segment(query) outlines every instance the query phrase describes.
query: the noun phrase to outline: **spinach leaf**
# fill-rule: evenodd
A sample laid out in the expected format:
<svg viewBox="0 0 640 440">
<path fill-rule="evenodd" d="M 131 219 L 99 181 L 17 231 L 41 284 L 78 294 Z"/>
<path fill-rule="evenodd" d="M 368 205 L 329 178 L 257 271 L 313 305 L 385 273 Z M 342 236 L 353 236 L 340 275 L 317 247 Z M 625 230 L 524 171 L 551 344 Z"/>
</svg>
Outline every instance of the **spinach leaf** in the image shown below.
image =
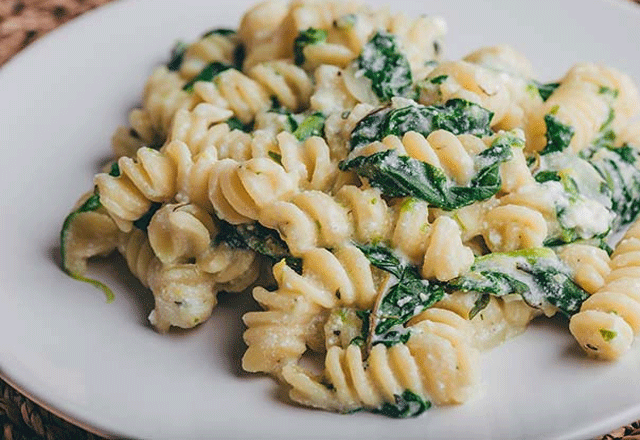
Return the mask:
<svg viewBox="0 0 640 440">
<path fill-rule="evenodd" d="M 382 139 L 389 135 L 395 135 L 399 137 L 410 131 L 414 131 L 426 137 L 432 132 L 442 128 L 456 135 L 463 134 L 472 134 L 478 136 L 492 135 L 490 122 L 494 114 L 474 103 L 456 98 L 448 101 L 442 106 L 432 106 L 412 105 L 395 109 L 387 107 L 372 113 L 360 120 L 352 132 L 350 142 L 352 150 Z"/>
<path fill-rule="evenodd" d="M 153 202 L 150 207 L 149 210 L 138 219 L 133 222 L 133 225 L 137 228 L 145 232 L 147 231 L 150 222 L 154 214 L 162 207 L 162 203 Z"/>
<path fill-rule="evenodd" d="M 539 94 L 543 101 L 546 101 L 557 88 L 559 87 L 560 83 L 555 82 L 551 83 L 541 83 L 537 81 L 532 81 L 533 85 L 537 90 Z"/>
<path fill-rule="evenodd" d="M 386 402 L 379 408 L 372 411 L 374 413 L 383 415 L 394 418 L 400 418 L 415 417 L 420 415 L 431 407 L 431 403 L 409 390 L 405 390 L 401 395 L 394 395 L 395 404 Z"/>
<path fill-rule="evenodd" d="M 62 226 L 60 236 L 60 248 L 62 268 L 64 272 L 73 278 L 79 281 L 86 282 L 102 290 L 105 294 L 107 303 L 111 303 L 115 298 L 113 291 L 103 283 L 95 279 L 86 277 L 72 271 L 68 264 L 66 252 L 68 244 L 69 234 L 70 229 L 73 222 L 79 214 L 86 212 L 96 211 L 102 206 L 97 191 L 93 191 L 95 192 L 79 207 L 68 215 L 65 219 Z"/>
<path fill-rule="evenodd" d="M 303 51 L 306 46 L 311 45 L 318 44 L 326 41 L 328 35 L 327 31 L 322 29 L 308 28 L 307 30 L 301 31 L 295 39 L 293 48 L 294 56 L 294 61 L 296 65 L 300 66 L 305 63 L 305 59 Z"/>
<path fill-rule="evenodd" d="M 357 247 L 363 253 L 373 266 L 390 273 L 397 278 L 401 278 L 406 268 L 406 264 L 388 247 L 380 245 L 362 245 L 358 244 Z"/>
<path fill-rule="evenodd" d="M 213 35 L 230 36 L 235 35 L 236 31 L 232 29 L 222 28 L 216 28 L 211 30 L 210 30 L 203 34 L 202 37 L 203 38 Z"/>
<path fill-rule="evenodd" d="M 618 148 L 604 149 L 592 157 L 591 162 L 596 170 L 601 174 L 605 181 L 612 204 L 612 209 L 617 215 L 614 225 L 615 230 L 634 221 L 640 212 L 640 171 L 637 167 L 638 161 L 638 152 L 629 146 Z"/>
<path fill-rule="evenodd" d="M 502 184 L 499 171 L 500 164 L 512 158 L 511 147 L 521 145 L 522 140 L 510 134 L 506 134 L 497 138 L 490 147 L 478 154 L 475 159 L 477 173 L 471 180 L 468 186 L 457 186 L 445 175 L 444 171 L 432 165 L 407 156 L 399 156 L 396 150 L 387 150 L 367 156 L 358 156 L 352 159 L 343 161 L 338 165 L 341 170 L 354 170 L 359 176 L 367 178 L 371 185 L 380 189 L 385 196 L 394 197 L 404 197 L 409 196 L 426 201 L 432 205 L 447 210 L 453 210 L 480 200 L 486 200 L 499 191 Z"/>
<path fill-rule="evenodd" d="M 183 86 L 183 90 L 188 92 L 192 92 L 194 87 L 195 83 L 200 81 L 207 82 L 211 82 L 216 76 L 225 71 L 234 67 L 217 61 L 209 64 L 197 75 Z"/>
<path fill-rule="evenodd" d="M 546 133 L 547 143 L 543 150 L 539 154 L 544 155 L 551 153 L 564 151 L 569 145 L 576 131 L 571 126 L 563 124 L 556 116 L 551 113 L 544 115 L 544 119 L 547 129 Z"/>
<path fill-rule="evenodd" d="M 167 69 L 171 71 L 176 71 L 180 69 L 185 53 L 188 47 L 187 43 L 181 42 L 177 42 L 173 48 L 171 52 L 171 56 L 170 60 L 167 64 Z"/>
<path fill-rule="evenodd" d="M 249 249 L 259 254 L 270 258 L 276 261 L 285 259 L 288 265 L 298 272 L 301 272 L 302 264 L 301 259 L 292 256 L 287 245 L 281 238 L 276 230 L 267 228 L 256 222 L 245 224 L 233 225 L 220 220 L 220 231 L 215 239 L 215 244 L 225 243 L 232 248 Z"/>
<path fill-rule="evenodd" d="M 252 122 L 248 124 L 244 124 L 241 120 L 234 116 L 225 121 L 227 125 L 228 125 L 230 130 L 239 130 L 248 133 L 252 131 L 253 129 L 253 122 Z"/>
<path fill-rule="evenodd" d="M 410 337 L 410 330 L 403 327 L 411 318 L 437 302 L 444 296 L 444 289 L 441 283 L 422 279 L 416 267 L 409 264 L 394 254 L 392 250 L 382 245 L 356 245 L 370 261 L 372 265 L 391 274 L 394 278 L 388 283 L 390 287 L 382 292 L 376 306 L 371 313 L 359 315 L 363 322 L 363 340 L 372 345 L 381 343 L 388 347 L 400 343 L 406 343 Z"/>
<path fill-rule="evenodd" d="M 469 272 L 447 283 L 447 289 L 466 291 L 472 291 L 500 297 L 505 295 L 514 294 L 520 295 L 529 306 L 543 310 L 553 306 L 566 316 L 570 316 L 578 312 L 583 301 L 588 298 L 588 294 L 573 282 L 570 271 L 559 259 L 553 251 L 547 248 L 537 248 L 505 253 L 495 253 L 477 258 Z M 475 308 L 479 308 L 477 303 Z"/>
<path fill-rule="evenodd" d="M 310 137 L 315 136 L 323 136 L 324 128 L 326 117 L 320 112 L 316 112 L 305 118 L 293 131 L 293 135 L 300 141 L 303 141 Z"/>
<path fill-rule="evenodd" d="M 377 32 L 363 48 L 359 57 L 355 60 L 358 70 L 358 75 L 361 71 L 366 78 L 370 79 L 374 93 L 383 101 L 389 101 L 392 97 L 403 96 L 408 96 L 412 90 L 413 80 L 409 63 L 406 57 L 400 50 L 394 36 L 385 32 Z"/>
<path fill-rule="evenodd" d="M 396 343 L 395 338 L 389 338 L 388 332 L 394 331 L 401 339 L 403 332 L 393 328 L 398 325 L 403 325 L 412 318 L 442 299 L 445 293 L 442 285 L 438 282 L 422 279 L 414 267 L 408 267 L 398 281 L 384 295 L 377 312 L 377 323 L 374 329 L 375 337 L 373 342 L 383 342 L 388 346 L 387 339 L 391 339 L 391 344 Z M 382 335 L 384 339 L 379 338 Z M 401 340 L 398 342 L 407 342 Z"/>
</svg>

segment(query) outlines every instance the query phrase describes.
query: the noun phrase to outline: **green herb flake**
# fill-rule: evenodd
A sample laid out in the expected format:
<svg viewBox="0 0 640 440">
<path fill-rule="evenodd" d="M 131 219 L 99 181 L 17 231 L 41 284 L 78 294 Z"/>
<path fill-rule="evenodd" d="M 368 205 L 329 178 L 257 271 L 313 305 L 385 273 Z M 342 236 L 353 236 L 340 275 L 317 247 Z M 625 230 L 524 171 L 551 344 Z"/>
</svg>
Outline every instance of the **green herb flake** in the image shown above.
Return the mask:
<svg viewBox="0 0 640 440">
<path fill-rule="evenodd" d="M 599 89 L 599 94 L 608 95 L 612 97 L 613 98 L 617 98 L 619 94 L 619 90 L 618 89 L 614 89 L 606 86 L 600 86 Z"/>
<path fill-rule="evenodd" d="M 401 52 L 394 36 L 384 32 L 377 32 L 363 48 L 361 53 L 355 62 L 360 72 L 371 81 L 373 92 L 383 101 L 389 101 L 392 97 L 403 96 L 408 97 L 413 88 L 413 80 L 409 63 L 405 55 Z"/>
<path fill-rule="evenodd" d="M 194 87 L 195 83 L 200 81 L 207 82 L 211 82 L 217 76 L 221 73 L 234 67 L 217 61 L 211 63 L 204 68 L 200 73 L 188 82 L 183 86 L 183 90 L 188 92 L 192 92 Z"/>
<path fill-rule="evenodd" d="M 605 342 L 609 342 L 613 340 L 617 335 L 617 332 L 611 330 L 605 329 L 599 329 L 599 332 Z"/>
<path fill-rule="evenodd" d="M 319 112 L 315 112 L 309 116 L 304 119 L 297 127 L 293 132 L 293 135 L 301 142 L 312 136 L 323 136 L 325 122 L 326 118 L 323 114 Z"/>
<path fill-rule="evenodd" d="M 308 29 L 300 32 L 294 41 L 293 51 L 294 53 L 294 61 L 296 65 L 300 66 L 304 64 L 305 60 L 304 54 L 303 52 L 305 47 L 325 42 L 328 36 L 327 31 L 322 29 L 308 28 Z"/>
</svg>

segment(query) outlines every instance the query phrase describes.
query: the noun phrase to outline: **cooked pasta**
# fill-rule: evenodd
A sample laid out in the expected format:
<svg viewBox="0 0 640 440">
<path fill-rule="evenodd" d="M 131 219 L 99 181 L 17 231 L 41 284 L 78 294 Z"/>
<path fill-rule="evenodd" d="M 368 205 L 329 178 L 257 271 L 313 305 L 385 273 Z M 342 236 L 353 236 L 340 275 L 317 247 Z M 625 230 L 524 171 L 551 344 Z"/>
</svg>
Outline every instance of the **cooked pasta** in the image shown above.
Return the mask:
<svg viewBox="0 0 640 440">
<path fill-rule="evenodd" d="M 93 178 L 94 188 L 82 197 L 62 225 L 61 240 L 62 267 L 71 277 L 99 286 L 111 301 L 114 295 L 107 286 L 86 276 L 88 260 L 119 250 L 132 273 L 149 290 L 156 304 L 148 319 L 159 332 L 194 327 L 209 319 L 221 291 L 251 295 L 259 307 L 244 314 L 246 351 L 241 362 L 245 371 L 271 374 L 288 391 L 292 402 L 344 413 L 363 409 L 393 417 L 417 416 L 431 406 L 465 402 L 479 389 L 480 353 L 522 333 L 533 318 L 561 314 L 569 318 L 569 330 L 588 354 L 613 361 L 629 350 L 640 327 L 640 135 L 638 91 L 631 78 L 616 69 L 592 63 L 578 63 L 556 82 L 539 82 L 527 57 L 507 45 L 477 48 L 460 60 L 443 58 L 445 22 L 439 17 L 373 9 L 358 1 L 267 0 L 246 11 L 236 30 L 217 27 L 190 43 L 176 44 L 166 65 L 157 67 L 146 82 L 140 103 L 112 136 L 114 160 Z"/>
</svg>

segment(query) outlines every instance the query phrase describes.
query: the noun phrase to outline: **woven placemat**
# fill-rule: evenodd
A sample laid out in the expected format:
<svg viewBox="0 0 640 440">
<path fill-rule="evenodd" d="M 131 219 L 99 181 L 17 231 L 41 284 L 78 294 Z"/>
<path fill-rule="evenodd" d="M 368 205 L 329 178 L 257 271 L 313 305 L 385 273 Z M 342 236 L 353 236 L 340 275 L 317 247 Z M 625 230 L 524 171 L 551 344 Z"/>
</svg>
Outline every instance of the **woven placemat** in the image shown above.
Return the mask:
<svg viewBox="0 0 640 440">
<path fill-rule="evenodd" d="M 114 0 L 0 0 L 0 66 L 33 41 L 69 20 L 91 9 Z M 98 440 L 103 438 L 87 432 L 71 424 L 52 414 L 28 399 L 0 379 L 0 440 L 51 440 L 76 439 Z M 596 440 L 640 440 L 640 420 L 616 430 Z M 640 0 L 632 0 L 639 4 Z"/>
</svg>

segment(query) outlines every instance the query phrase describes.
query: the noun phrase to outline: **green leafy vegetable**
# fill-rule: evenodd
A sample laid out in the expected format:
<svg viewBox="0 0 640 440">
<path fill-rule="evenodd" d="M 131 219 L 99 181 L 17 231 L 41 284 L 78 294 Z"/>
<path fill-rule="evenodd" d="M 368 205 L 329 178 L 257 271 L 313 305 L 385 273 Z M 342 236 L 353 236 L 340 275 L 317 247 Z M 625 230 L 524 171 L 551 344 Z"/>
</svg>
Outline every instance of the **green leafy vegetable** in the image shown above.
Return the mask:
<svg viewBox="0 0 640 440">
<path fill-rule="evenodd" d="M 394 36 L 384 32 L 377 32 L 363 48 L 361 54 L 355 61 L 359 72 L 371 81 L 373 92 L 383 101 L 389 101 L 392 97 L 403 96 L 408 96 L 412 90 L 413 80 L 409 63 L 406 57 L 400 50 Z"/>
<path fill-rule="evenodd" d="M 133 222 L 134 226 L 139 229 L 146 232 L 148 228 L 150 222 L 154 214 L 162 207 L 162 203 L 153 202 L 147 212 L 138 219 Z"/>
<path fill-rule="evenodd" d="M 441 75 L 430 79 L 429 81 L 430 83 L 438 85 L 443 83 L 448 79 L 449 75 Z"/>
<path fill-rule="evenodd" d="M 236 31 L 232 29 L 222 28 L 216 28 L 211 30 L 210 30 L 203 34 L 202 37 L 203 38 L 213 35 L 230 36 L 235 35 Z"/>
<path fill-rule="evenodd" d="M 303 141 L 310 137 L 315 136 L 322 136 L 324 131 L 324 126 L 326 118 L 321 112 L 316 112 L 305 118 L 293 131 L 293 135 L 300 141 Z"/>
<path fill-rule="evenodd" d="M 89 283 L 103 291 L 106 297 L 107 303 L 112 302 L 115 298 L 113 291 L 103 283 L 97 280 L 86 277 L 74 272 L 68 267 L 66 253 L 67 241 L 69 237 L 69 231 L 72 224 L 76 217 L 80 214 L 86 212 L 96 211 L 102 206 L 97 192 L 94 192 L 81 206 L 67 216 L 63 223 L 60 236 L 61 248 L 60 247 L 62 265 L 63 271 L 76 280 Z"/>
<path fill-rule="evenodd" d="M 300 32 L 294 41 L 294 46 L 293 50 L 294 54 L 294 61 L 296 65 L 303 65 L 305 61 L 303 50 L 307 46 L 321 43 L 326 41 L 328 35 L 327 31 L 322 29 L 308 28 L 308 29 Z"/>
<path fill-rule="evenodd" d="M 472 134 L 478 136 L 492 135 L 490 122 L 494 114 L 474 103 L 460 99 L 451 99 L 441 106 L 429 106 L 415 105 L 394 109 L 389 107 L 383 108 L 364 117 L 356 126 L 352 132 L 350 141 L 352 150 L 382 139 L 389 135 L 395 135 L 399 137 L 410 131 L 415 131 L 426 137 L 432 132 L 439 129 L 444 129 L 456 135 L 463 134 Z"/>
<path fill-rule="evenodd" d="M 230 130 L 239 130 L 248 133 L 252 131 L 253 129 L 253 123 L 245 124 L 238 118 L 234 116 L 225 121 L 227 125 L 228 125 Z"/>
<path fill-rule="evenodd" d="M 372 345 L 381 343 L 388 346 L 407 342 L 410 336 L 409 330 L 403 325 L 413 317 L 434 304 L 444 296 L 443 286 L 438 281 L 429 281 L 421 278 L 417 268 L 404 262 L 389 249 L 380 245 L 358 245 L 358 247 L 369 260 L 372 265 L 393 275 L 394 279 L 388 283 L 389 287 L 383 291 L 377 305 L 371 314 L 358 316 L 363 320 L 363 332 L 366 331 L 366 340 Z"/>
<path fill-rule="evenodd" d="M 341 170 L 354 170 L 359 176 L 367 178 L 371 185 L 380 189 L 385 196 L 394 197 L 412 197 L 426 201 L 432 205 L 447 210 L 456 209 L 480 200 L 486 200 L 499 191 L 502 184 L 499 171 L 499 165 L 512 157 L 511 147 L 521 145 L 522 140 L 510 134 L 506 134 L 497 138 L 490 147 L 478 154 L 475 159 L 477 173 L 471 180 L 468 186 L 455 186 L 442 170 L 432 165 L 407 156 L 399 156 L 396 150 L 387 150 L 367 156 L 360 156 L 341 162 L 339 166 Z"/>
<path fill-rule="evenodd" d="M 546 133 L 547 143 L 543 150 L 539 153 L 543 155 L 551 153 L 564 151 L 568 147 L 575 132 L 575 130 L 571 126 L 563 124 L 556 116 L 550 113 L 544 116 L 544 118 L 547 129 Z"/>
<path fill-rule="evenodd" d="M 617 332 L 611 330 L 605 329 L 600 329 L 599 332 L 605 342 L 609 342 L 615 338 L 617 336 Z"/>
<path fill-rule="evenodd" d="M 217 61 L 209 64 L 196 76 L 184 85 L 183 90 L 188 92 L 192 92 L 194 87 L 195 83 L 200 81 L 207 82 L 211 82 L 216 76 L 225 71 L 234 67 Z"/>
<path fill-rule="evenodd" d="M 378 409 L 371 411 L 374 413 L 383 415 L 394 418 L 402 418 L 415 417 L 420 415 L 431 407 L 431 403 L 423 399 L 419 396 L 409 390 L 405 390 L 401 395 L 394 395 L 395 403 L 391 404 L 386 402 Z"/>
<path fill-rule="evenodd" d="M 640 212 L 640 171 L 637 167 L 638 161 L 638 152 L 631 147 L 625 146 L 620 148 L 603 149 L 590 160 L 594 167 L 603 177 L 612 203 L 612 209 L 617 215 L 613 229 L 617 229 L 634 221 Z"/>
<path fill-rule="evenodd" d="M 555 307 L 565 315 L 570 316 L 578 312 L 583 301 L 588 298 L 588 294 L 572 281 L 570 270 L 561 262 L 553 251 L 547 248 L 537 248 L 505 253 L 495 253 L 477 258 L 469 272 L 449 282 L 446 288 L 464 291 L 472 291 L 495 296 L 514 294 L 521 296 L 526 303 L 532 307 L 540 309 L 547 309 L 550 305 Z"/>
<path fill-rule="evenodd" d="M 285 242 L 281 239 L 277 231 L 263 226 L 256 222 L 247 224 L 233 225 L 221 220 L 220 225 L 220 231 L 215 240 L 216 244 L 224 243 L 233 248 L 248 249 L 277 261 L 285 259 L 288 265 L 298 272 L 301 272 L 302 261 L 298 258 L 292 257 L 288 247 Z"/>
<path fill-rule="evenodd" d="M 559 87 L 560 83 L 555 82 L 551 83 L 541 83 L 533 80 L 533 84 L 543 101 L 546 101 L 557 88 Z"/>
<path fill-rule="evenodd" d="M 244 61 L 246 57 L 246 49 L 244 45 L 242 44 L 238 44 L 234 50 L 233 55 L 234 66 L 236 69 L 241 71 L 243 66 Z"/>
<path fill-rule="evenodd" d="M 613 89 L 609 87 L 605 86 L 600 86 L 599 91 L 600 94 L 608 95 L 612 97 L 613 98 L 617 98 L 619 94 L 619 90 L 617 89 Z"/>
<path fill-rule="evenodd" d="M 186 50 L 189 46 L 183 42 L 177 42 L 173 48 L 171 52 L 171 56 L 170 60 L 167 65 L 167 69 L 171 71 L 176 71 L 180 69 Z"/>
</svg>

